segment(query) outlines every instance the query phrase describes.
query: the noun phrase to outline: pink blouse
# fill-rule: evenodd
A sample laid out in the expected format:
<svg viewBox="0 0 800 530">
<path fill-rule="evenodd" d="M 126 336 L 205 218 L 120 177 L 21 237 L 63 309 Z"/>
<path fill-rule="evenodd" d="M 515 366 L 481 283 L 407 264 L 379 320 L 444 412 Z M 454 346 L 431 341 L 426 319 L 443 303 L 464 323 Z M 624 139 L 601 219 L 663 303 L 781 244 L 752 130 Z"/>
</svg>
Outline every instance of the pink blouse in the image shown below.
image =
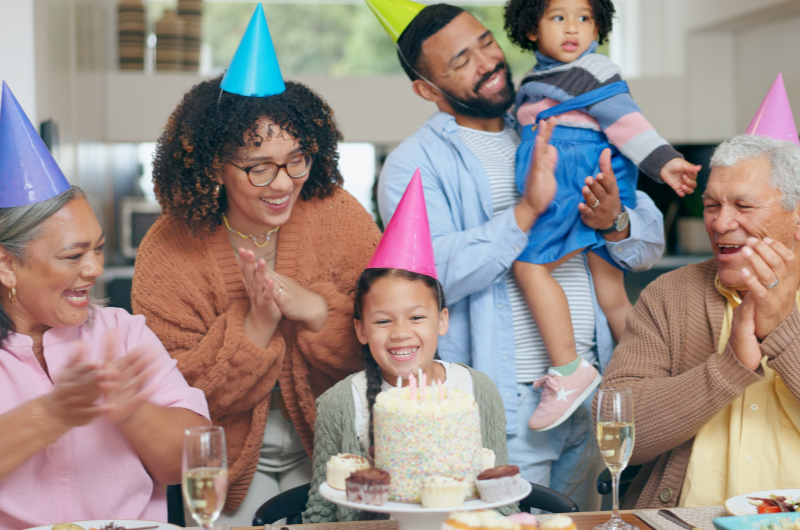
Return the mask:
<svg viewBox="0 0 800 530">
<path fill-rule="evenodd" d="M 143 519 L 167 521 L 165 488 L 150 476 L 136 453 L 119 428 L 102 416 L 84 426 L 71 429 L 54 443 L 32 457 L 0 481 L 0 530 L 14 530 L 62 522 L 99 519 Z M 208 407 L 202 391 L 188 386 L 175 364 L 154 333 L 147 327 L 143 316 L 134 316 L 118 308 L 96 308 L 93 325 L 48 330 L 43 336 L 44 354 L 51 377 L 55 382 L 76 351 L 72 340 L 88 341 L 91 358 L 103 359 L 104 332 L 116 327 L 123 346 L 115 355 L 121 355 L 139 345 L 147 343 L 160 352 L 157 370 L 146 385 L 154 390 L 148 399 L 154 405 L 185 408 L 209 419 Z M 0 346 L 0 415 L 51 391 L 54 385 L 34 356 L 32 337 L 13 333 Z"/>
</svg>

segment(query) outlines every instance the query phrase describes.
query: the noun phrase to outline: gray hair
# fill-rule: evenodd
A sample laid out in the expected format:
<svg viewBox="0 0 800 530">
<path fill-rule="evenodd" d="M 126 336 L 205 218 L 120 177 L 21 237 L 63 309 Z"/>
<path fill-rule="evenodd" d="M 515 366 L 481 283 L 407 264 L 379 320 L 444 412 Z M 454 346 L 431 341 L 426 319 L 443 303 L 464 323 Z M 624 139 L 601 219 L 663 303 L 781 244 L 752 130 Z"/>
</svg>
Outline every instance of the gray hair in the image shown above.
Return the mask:
<svg viewBox="0 0 800 530">
<path fill-rule="evenodd" d="M 783 197 L 782 203 L 785 210 L 790 211 L 794 210 L 800 201 L 800 146 L 788 141 L 782 141 L 762 136 L 744 134 L 735 137 L 719 145 L 715 150 L 710 162 L 711 168 L 720 167 L 730 167 L 743 161 L 766 158 L 771 164 L 771 171 L 769 185 L 781 193 Z"/>
<path fill-rule="evenodd" d="M 75 198 L 86 198 L 85 192 L 77 186 L 73 186 L 66 191 L 52 198 L 39 202 L 23 206 L 0 208 L 0 245 L 16 260 L 24 262 L 27 258 L 29 244 L 41 235 L 43 222 L 60 210 L 68 203 Z M 0 305 L 0 345 L 6 339 L 10 332 L 16 331 L 12 320 Z"/>
</svg>

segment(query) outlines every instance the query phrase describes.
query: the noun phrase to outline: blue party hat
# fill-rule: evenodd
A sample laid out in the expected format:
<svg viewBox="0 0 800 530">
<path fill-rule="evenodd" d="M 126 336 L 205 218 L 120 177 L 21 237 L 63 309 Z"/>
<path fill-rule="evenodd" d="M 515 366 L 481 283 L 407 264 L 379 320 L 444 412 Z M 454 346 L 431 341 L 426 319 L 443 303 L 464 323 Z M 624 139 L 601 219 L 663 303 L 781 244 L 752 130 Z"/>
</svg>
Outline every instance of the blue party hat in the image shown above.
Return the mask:
<svg viewBox="0 0 800 530">
<path fill-rule="evenodd" d="M 285 91 L 285 87 L 264 13 L 259 2 L 221 84 L 221 88 L 227 92 L 252 97 L 261 97 L 279 94 Z"/>
<path fill-rule="evenodd" d="M 54 197 L 68 190 L 70 185 L 7 85 L 4 81 L 2 87 L 2 101 L 0 105 L 0 208 L 14 207 L 37 203 Z"/>
</svg>

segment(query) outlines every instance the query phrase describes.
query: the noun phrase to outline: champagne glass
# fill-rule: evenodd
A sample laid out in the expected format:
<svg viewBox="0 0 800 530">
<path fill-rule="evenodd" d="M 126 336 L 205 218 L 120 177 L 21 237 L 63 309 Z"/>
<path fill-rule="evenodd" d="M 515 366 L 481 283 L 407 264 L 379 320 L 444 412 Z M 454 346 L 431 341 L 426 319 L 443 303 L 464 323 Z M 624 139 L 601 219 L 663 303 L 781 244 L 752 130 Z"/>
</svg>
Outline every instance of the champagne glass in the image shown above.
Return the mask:
<svg viewBox="0 0 800 530">
<path fill-rule="evenodd" d="M 619 515 L 619 481 L 622 471 L 627 467 L 632 451 L 635 437 L 634 424 L 633 402 L 631 390 L 604 389 L 598 393 L 597 410 L 597 439 L 601 455 L 611 473 L 613 480 L 613 511 L 611 519 L 606 523 L 596 526 L 594 530 L 639 530 L 636 526 L 624 522 Z"/>
<path fill-rule="evenodd" d="M 190 428 L 185 431 L 182 470 L 182 488 L 185 502 L 194 519 L 206 530 L 210 530 L 221 512 L 225 501 L 228 481 L 226 447 L 223 427 L 211 426 Z"/>
</svg>

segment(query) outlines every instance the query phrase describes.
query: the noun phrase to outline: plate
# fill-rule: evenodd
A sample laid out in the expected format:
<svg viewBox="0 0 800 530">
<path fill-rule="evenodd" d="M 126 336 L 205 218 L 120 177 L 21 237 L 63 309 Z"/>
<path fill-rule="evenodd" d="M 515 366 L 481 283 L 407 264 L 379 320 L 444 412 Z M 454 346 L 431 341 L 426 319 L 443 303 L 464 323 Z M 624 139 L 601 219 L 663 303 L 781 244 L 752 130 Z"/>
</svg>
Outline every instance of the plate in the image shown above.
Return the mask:
<svg viewBox="0 0 800 530">
<path fill-rule="evenodd" d="M 132 529 L 144 527 L 156 526 L 157 524 L 158 528 L 152 530 L 184 530 L 181 527 L 167 523 L 155 521 L 143 520 L 109 519 L 102 520 L 72 521 L 68 522 L 82 527 L 86 530 L 93 528 L 98 529 L 110 523 L 114 523 L 127 529 Z M 52 530 L 53 525 L 46 525 L 45 526 L 33 527 L 26 530 Z"/>
<path fill-rule="evenodd" d="M 426 508 L 418 503 L 403 503 L 390 501 L 383 505 L 377 506 L 347 501 L 345 491 L 335 489 L 324 483 L 320 486 L 319 491 L 322 496 L 330 501 L 343 506 L 360 510 L 381 513 L 411 513 L 448 514 L 454 511 L 462 511 L 497 508 L 513 503 L 526 497 L 533 490 L 529 482 L 525 481 L 525 488 L 521 493 L 506 500 L 490 503 L 477 499 L 465 501 L 461 506 L 438 508 Z"/>
<path fill-rule="evenodd" d="M 724 507 L 732 516 L 757 515 L 757 507 L 750 504 L 748 497 L 758 497 L 767 498 L 771 495 L 786 496 L 791 496 L 793 500 L 800 500 L 800 489 L 775 489 L 749 493 L 733 497 L 725 501 Z"/>
<path fill-rule="evenodd" d="M 717 530 L 760 530 L 763 526 L 778 522 L 783 519 L 788 519 L 792 521 L 800 520 L 800 512 L 785 513 L 760 514 L 741 516 L 720 517 L 713 520 L 713 524 Z M 796 490 L 776 490 L 779 491 L 798 491 Z"/>
</svg>

